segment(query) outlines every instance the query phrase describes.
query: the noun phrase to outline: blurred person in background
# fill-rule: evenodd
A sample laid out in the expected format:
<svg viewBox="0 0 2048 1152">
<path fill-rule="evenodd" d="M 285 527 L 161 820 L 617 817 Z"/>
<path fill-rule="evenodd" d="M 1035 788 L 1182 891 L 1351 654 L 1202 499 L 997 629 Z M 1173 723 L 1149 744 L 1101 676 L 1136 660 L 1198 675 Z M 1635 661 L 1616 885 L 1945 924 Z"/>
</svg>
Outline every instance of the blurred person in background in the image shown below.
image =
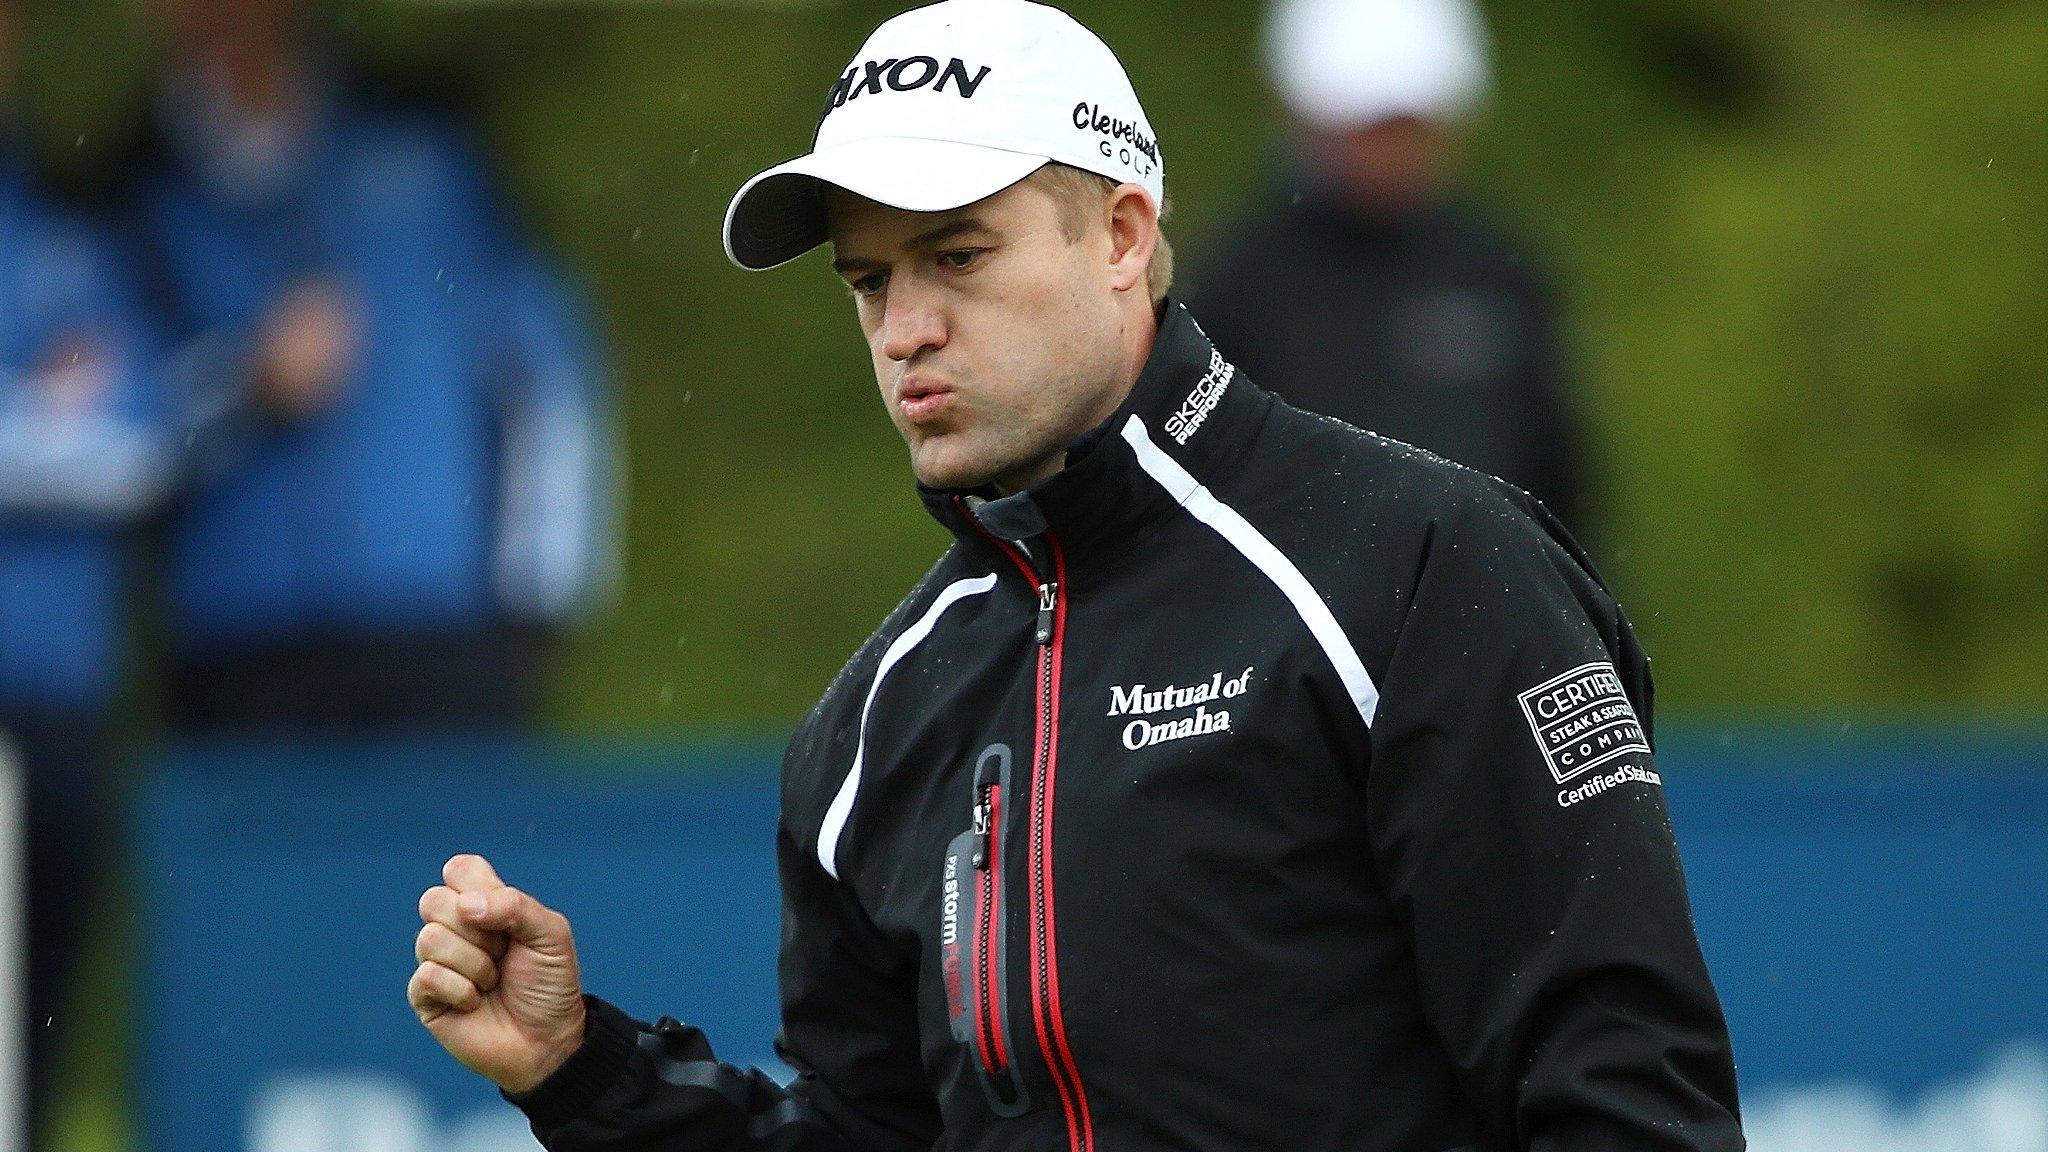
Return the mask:
<svg viewBox="0 0 2048 1152">
<path fill-rule="evenodd" d="M 613 441 L 595 336 L 567 279 L 520 235 L 470 134 L 445 111 L 379 98 L 320 50 L 309 12 L 290 0 L 164 0 L 156 6 L 167 55 L 136 201 L 158 302 L 178 338 L 212 364 L 209 442 L 198 446 L 202 481 L 171 519 L 166 543 L 172 722 L 184 731 L 340 732 L 402 728 L 489 730 L 530 718 L 540 640 L 590 606 L 612 580 Z"/>
<path fill-rule="evenodd" d="M 1522 245 L 1456 186 L 1455 163 L 1461 133 L 1490 86 L 1485 28 L 1470 0 L 1283 0 L 1269 13 L 1266 49 L 1270 75 L 1290 115 L 1294 156 L 1250 215 L 1221 233 L 1208 260 L 1198 261 L 1188 304 L 1202 325 L 1251 377 L 1293 403 L 1431 450 L 1527 489 L 1578 531 L 1588 509 L 1579 431 L 1560 372 L 1558 322 L 1549 292 Z"/>
<path fill-rule="evenodd" d="M 17 15 L 0 0 L 0 744 L 10 744 L 24 775 L 28 977 L 26 1004 L 31 1144 L 44 1126 L 54 1044 L 68 1016 L 61 1005 L 81 950 L 82 923 L 110 827 L 106 802 L 109 724 L 123 642 L 124 529 L 164 498 L 172 476 L 172 438 L 140 308 L 103 230 L 57 206 L 34 185 L 13 87 Z"/>
</svg>

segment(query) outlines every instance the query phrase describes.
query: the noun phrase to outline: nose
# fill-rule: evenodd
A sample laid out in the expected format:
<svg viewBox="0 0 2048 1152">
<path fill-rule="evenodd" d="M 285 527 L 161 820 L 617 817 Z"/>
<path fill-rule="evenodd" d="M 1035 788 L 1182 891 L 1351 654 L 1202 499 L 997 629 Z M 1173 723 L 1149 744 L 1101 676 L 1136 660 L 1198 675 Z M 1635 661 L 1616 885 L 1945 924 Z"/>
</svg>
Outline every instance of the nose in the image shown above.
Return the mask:
<svg viewBox="0 0 2048 1152">
<path fill-rule="evenodd" d="M 892 361 L 905 362 L 927 349 L 943 348 L 947 338 L 946 322 L 939 294 L 907 282 L 910 277 L 897 277 L 888 287 L 880 338 L 880 351 Z"/>
</svg>

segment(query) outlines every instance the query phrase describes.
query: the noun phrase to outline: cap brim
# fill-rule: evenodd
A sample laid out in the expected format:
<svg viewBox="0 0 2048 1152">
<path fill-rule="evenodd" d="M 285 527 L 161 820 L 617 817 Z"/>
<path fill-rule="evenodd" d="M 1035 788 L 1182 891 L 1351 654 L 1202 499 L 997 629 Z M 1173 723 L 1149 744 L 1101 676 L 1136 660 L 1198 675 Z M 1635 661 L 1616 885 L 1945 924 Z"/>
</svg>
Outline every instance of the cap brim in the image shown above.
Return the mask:
<svg viewBox="0 0 2048 1152">
<path fill-rule="evenodd" d="M 970 144 L 918 138 L 866 138 L 811 153 L 760 173 L 745 184 L 730 202 L 724 224 L 724 246 L 729 259 L 744 270 L 763 270 L 785 264 L 827 240 L 823 184 L 830 184 L 891 207 L 918 212 L 947 211 L 987 198 L 1022 179 L 1047 163 L 1047 157 Z"/>
</svg>

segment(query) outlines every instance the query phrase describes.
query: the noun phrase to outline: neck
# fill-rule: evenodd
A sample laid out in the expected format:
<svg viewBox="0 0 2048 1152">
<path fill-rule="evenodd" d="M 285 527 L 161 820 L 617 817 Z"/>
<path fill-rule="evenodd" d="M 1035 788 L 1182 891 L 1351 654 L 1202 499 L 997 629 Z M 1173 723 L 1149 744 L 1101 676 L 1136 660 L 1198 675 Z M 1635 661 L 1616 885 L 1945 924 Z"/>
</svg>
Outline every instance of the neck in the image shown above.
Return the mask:
<svg viewBox="0 0 2048 1152">
<path fill-rule="evenodd" d="M 1133 299 L 1136 306 L 1124 309 L 1122 331 L 1124 354 L 1122 374 L 1110 412 L 1124 403 L 1150 358 L 1159 330 L 1162 307 L 1150 302 L 1149 293 Z"/>
<path fill-rule="evenodd" d="M 1121 307 L 1119 313 L 1119 331 L 1121 355 L 1116 377 L 1101 394 L 1097 404 L 1073 435 L 1077 435 L 1104 423 L 1125 403 L 1150 357 L 1159 329 L 1158 311 L 1149 304 L 1149 298 L 1140 298 L 1137 307 Z M 992 485 L 1000 494 L 1009 495 L 1040 483 L 1064 469 L 1068 461 L 1064 443 L 1049 456 L 1013 472 L 993 479 Z"/>
</svg>

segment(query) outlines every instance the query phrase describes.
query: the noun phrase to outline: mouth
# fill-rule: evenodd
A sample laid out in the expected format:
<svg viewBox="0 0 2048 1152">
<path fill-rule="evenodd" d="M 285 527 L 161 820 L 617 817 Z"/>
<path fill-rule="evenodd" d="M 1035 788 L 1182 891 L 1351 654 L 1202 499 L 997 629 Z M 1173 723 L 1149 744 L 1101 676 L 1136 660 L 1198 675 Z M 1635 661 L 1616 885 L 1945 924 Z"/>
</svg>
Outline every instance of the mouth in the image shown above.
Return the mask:
<svg viewBox="0 0 2048 1152">
<path fill-rule="evenodd" d="M 929 380 L 910 377 L 899 383 L 896 396 L 898 408 L 908 421 L 917 422 L 930 418 L 944 409 L 952 400 L 954 393 L 948 386 Z"/>
</svg>

